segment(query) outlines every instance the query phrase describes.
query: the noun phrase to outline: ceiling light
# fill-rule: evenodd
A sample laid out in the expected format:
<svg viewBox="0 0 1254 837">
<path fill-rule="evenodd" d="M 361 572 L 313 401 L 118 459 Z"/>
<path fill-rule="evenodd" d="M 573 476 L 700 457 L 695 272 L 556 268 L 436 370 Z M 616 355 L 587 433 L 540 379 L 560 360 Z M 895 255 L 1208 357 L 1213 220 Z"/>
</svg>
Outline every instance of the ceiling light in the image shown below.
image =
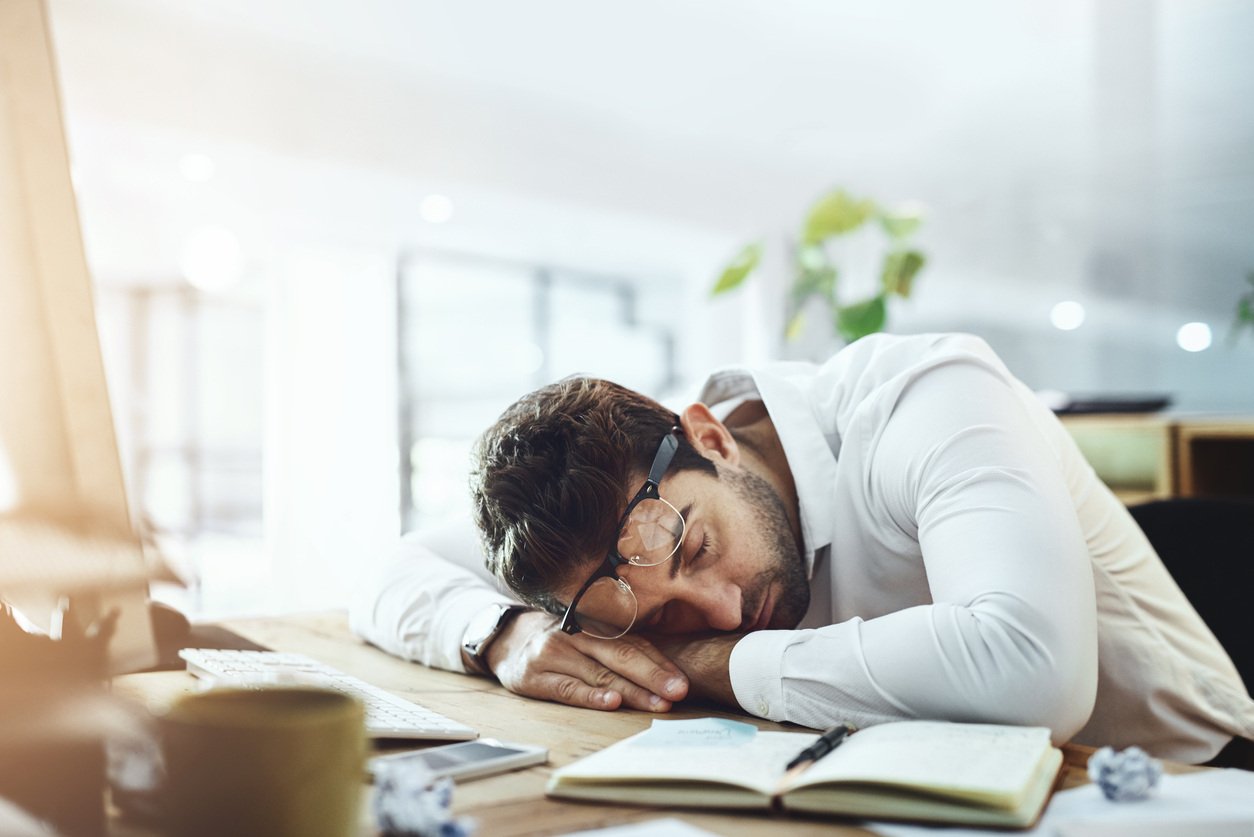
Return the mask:
<svg viewBox="0 0 1254 837">
<path fill-rule="evenodd" d="M 1077 329 L 1084 321 L 1086 312 L 1084 308 L 1079 302 L 1068 300 L 1057 303 L 1053 308 L 1050 315 L 1051 323 L 1060 330 L 1068 331 Z"/>
<path fill-rule="evenodd" d="M 1190 352 L 1199 352 L 1208 349 L 1212 342 L 1212 334 L 1210 326 L 1203 322 L 1190 322 L 1181 326 L 1177 333 L 1177 343 L 1181 349 Z"/>
</svg>

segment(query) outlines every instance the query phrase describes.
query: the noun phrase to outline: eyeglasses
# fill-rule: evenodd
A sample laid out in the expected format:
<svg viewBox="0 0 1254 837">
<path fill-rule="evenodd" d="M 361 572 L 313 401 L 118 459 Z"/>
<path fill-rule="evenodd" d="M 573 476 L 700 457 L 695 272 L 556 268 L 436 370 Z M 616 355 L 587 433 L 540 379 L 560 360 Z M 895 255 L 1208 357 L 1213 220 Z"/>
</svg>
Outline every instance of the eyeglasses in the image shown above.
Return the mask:
<svg viewBox="0 0 1254 837">
<path fill-rule="evenodd" d="M 659 496 L 659 484 L 678 448 L 677 427 L 661 441 L 645 483 L 629 503 L 619 523 L 617 540 L 601 564 L 574 596 L 561 621 L 560 630 L 572 635 L 581 631 L 596 638 L 613 639 L 623 636 L 630 630 L 638 615 L 638 603 L 629 583 L 617 576 L 617 568 L 623 564 L 646 567 L 659 565 L 671 559 L 682 544 L 686 526 L 683 516 L 674 506 Z"/>
</svg>

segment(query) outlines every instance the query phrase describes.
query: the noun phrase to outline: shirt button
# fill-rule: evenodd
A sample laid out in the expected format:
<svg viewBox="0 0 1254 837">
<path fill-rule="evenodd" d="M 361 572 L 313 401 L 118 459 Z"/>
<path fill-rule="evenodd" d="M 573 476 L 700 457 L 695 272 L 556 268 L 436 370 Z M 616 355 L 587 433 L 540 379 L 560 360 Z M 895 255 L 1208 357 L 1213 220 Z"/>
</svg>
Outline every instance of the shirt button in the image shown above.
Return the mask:
<svg viewBox="0 0 1254 837">
<path fill-rule="evenodd" d="M 770 707 L 766 700 L 760 700 L 757 707 L 757 714 L 760 716 L 765 717 L 769 715 Z"/>
</svg>

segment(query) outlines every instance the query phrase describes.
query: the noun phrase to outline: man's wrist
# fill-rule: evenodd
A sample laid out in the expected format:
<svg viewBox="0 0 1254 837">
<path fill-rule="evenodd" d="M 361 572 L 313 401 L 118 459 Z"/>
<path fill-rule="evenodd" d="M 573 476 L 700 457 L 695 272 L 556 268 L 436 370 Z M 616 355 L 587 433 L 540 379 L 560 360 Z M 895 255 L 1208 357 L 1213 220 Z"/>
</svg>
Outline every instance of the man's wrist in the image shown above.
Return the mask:
<svg viewBox="0 0 1254 837">
<path fill-rule="evenodd" d="M 532 609 L 517 603 L 497 602 L 480 612 L 471 620 L 463 636 L 462 651 L 462 660 L 467 670 L 473 673 L 491 675 L 492 671 L 487 659 L 487 653 L 518 615 Z"/>
<path fill-rule="evenodd" d="M 655 643 L 686 675 L 690 684 L 689 696 L 715 701 L 733 707 L 738 706 L 730 678 L 730 656 L 735 646 L 744 634 L 708 634 L 695 637 L 656 637 Z"/>
<path fill-rule="evenodd" d="M 696 645 L 694 649 L 694 671 L 689 680 L 695 685 L 697 694 L 701 696 L 729 706 L 738 706 L 730 679 L 730 658 L 732 651 L 743 635 L 736 634 L 716 636 Z"/>
</svg>

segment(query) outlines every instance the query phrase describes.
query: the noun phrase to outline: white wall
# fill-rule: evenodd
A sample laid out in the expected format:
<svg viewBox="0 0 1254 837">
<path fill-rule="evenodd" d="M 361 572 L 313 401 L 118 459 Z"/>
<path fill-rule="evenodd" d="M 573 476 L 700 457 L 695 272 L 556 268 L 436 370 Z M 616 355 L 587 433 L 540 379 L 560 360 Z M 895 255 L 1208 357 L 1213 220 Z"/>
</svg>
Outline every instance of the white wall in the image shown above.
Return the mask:
<svg viewBox="0 0 1254 837">
<path fill-rule="evenodd" d="M 383 279 L 400 253 L 433 247 L 640 277 L 646 302 L 674 312 L 683 381 L 690 390 L 710 366 L 793 354 L 779 342 L 786 241 L 814 196 L 837 184 L 888 202 L 920 200 L 929 215 L 919 239 L 930 258 L 914 299 L 894 307 L 893 330 L 968 330 L 983 334 L 1033 387 L 1095 392 L 1162 392 L 1184 410 L 1254 410 L 1254 336 L 1232 347 L 1222 340 L 1254 260 L 1254 104 L 1254 57 L 1242 37 L 1254 28 L 1254 5 L 1236 0 L 1101 0 L 830 3 L 823 0 L 590 4 L 572 0 L 459 4 L 419 0 L 51 0 L 79 196 L 92 270 L 106 284 L 177 282 L 184 241 L 203 225 L 227 227 L 239 238 L 245 264 L 274 283 L 273 381 L 294 374 L 268 431 L 307 416 L 314 424 L 270 440 L 272 536 L 290 573 L 308 556 L 322 571 L 308 595 L 332 588 L 347 548 L 311 543 L 330 500 L 297 476 L 313 443 L 329 434 L 366 446 L 367 463 L 336 459 L 327 466 L 358 482 L 384 477 L 383 415 L 394 403 L 345 363 L 383 363 L 392 322 Z M 736 296 L 710 301 L 707 290 L 720 266 L 744 242 L 759 236 L 774 247 L 764 276 Z M 1175 347 L 1175 330 L 1189 319 L 1210 321 L 1218 339 L 1210 350 L 1190 355 Z M 1083 302 L 1089 315 L 1080 330 L 1062 333 L 1049 325 L 1049 309 L 1064 298 Z M 451 197 L 455 212 L 446 224 L 422 221 L 418 205 L 433 192 Z M 178 171 L 189 152 L 212 158 L 213 178 L 192 182 Z M 306 286 L 294 278 L 313 251 L 330 254 Z M 302 380 L 301 362 L 325 362 L 326 380 Z M 363 508 L 345 526 L 391 525 Z"/>
<path fill-rule="evenodd" d="M 267 387 L 265 535 L 282 608 L 342 605 L 364 568 L 393 546 L 399 529 L 396 434 L 394 264 L 373 254 L 309 244 L 286 255 L 271 286 Z"/>
</svg>

